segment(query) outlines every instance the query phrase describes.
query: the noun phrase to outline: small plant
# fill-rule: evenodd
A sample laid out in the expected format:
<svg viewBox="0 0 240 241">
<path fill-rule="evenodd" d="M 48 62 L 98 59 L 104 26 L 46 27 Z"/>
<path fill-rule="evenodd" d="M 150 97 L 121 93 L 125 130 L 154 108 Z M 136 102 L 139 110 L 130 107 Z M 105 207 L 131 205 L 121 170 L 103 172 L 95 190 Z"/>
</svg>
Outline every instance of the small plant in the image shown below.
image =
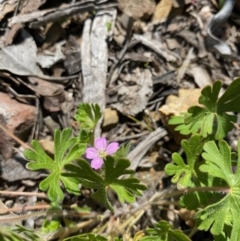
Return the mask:
<svg viewBox="0 0 240 241">
<path fill-rule="evenodd" d="M 231 83 L 223 95 L 219 97 L 220 90 L 222 86 L 220 81 L 215 82 L 212 87 L 208 86 L 202 90 L 199 102 L 202 106 L 194 106 L 189 108 L 188 112 L 180 116 L 173 117 L 168 123 L 178 125 L 176 128 L 182 134 L 191 135 L 189 139 L 181 141 L 181 145 L 186 155 L 185 161 L 177 152 L 172 155 L 173 163 L 167 165 L 165 169 L 166 173 L 172 177 L 172 182 L 177 184 L 178 188 L 184 191 L 184 195 L 180 198 L 180 202 L 183 207 L 196 211 L 196 222 L 197 228 L 201 230 L 210 231 L 216 240 L 228 240 L 235 241 L 240 240 L 239 226 L 240 202 L 239 194 L 240 192 L 240 143 L 238 140 L 238 152 L 233 152 L 228 144 L 224 139 L 228 132 L 232 130 L 237 119 L 233 112 L 240 112 L 240 77 Z"/>
<path fill-rule="evenodd" d="M 172 156 L 173 162 L 166 165 L 165 170 L 168 176 L 172 176 L 172 182 L 177 185 L 179 191 L 160 197 L 165 198 L 182 194 L 179 200 L 181 206 L 196 212 L 196 229 L 210 231 L 214 237 L 215 241 L 229 240 L 234 241 L 240 240 L 239 226 L 240 200 L 240 154 L 240 140 L 238 144 L 238 152 L 233 152 L 228 144 L 224 139 L 228 132 L 232 130 L 237 119 L 233 112 L 240 112 L 240 78 L 232 82 L 223 95 L 219 97 L 220 90 L 222 86 L 220 81 L 215 82 L 212 87 L 208 86 L 203 89 L 199 101 L 200 106 L 194 106 L 181 116 L 175 116 L 170 119 L 169 124 L 177 125 L 176 130 L 188 138 L 181 141 L 181 146 L 185 153 L 185 158 L 176 152 Z M 111 233 L 109 237 L 98 235 L 97 229 L 90 233 L 72 234 L 84 227 L 84 222 L 80 229 L 75 223 L 65 218 L 67 232 L 56 217 L 62 215 L 64 195 L 65 192 L 79 196 L 83 188 L 88 189 L 93 199 L 110 210 L 113 215 L 114 206 L 109 199 L 109 195 L 116 194 L 117 199 L 122 203 L 132 203 L 148 188 L 134 176 L 134 171 L 129 169 L 130 161 L 126 159 L 129 149 L 129 145 L 120 147 L 117 142 L 109 142 L 103 137 L 95 139 L 94 130 L 101 117 L 100 107 L 95 104 L 84 103 L 79 106 L 75 118 L 80 123 L 80 130 L 78 136 L 73 136 L 70 128 L 55 131 L 54 138 L 54 157 L 49 156 L 42 148 L 38 141 L 33 140 L 31 149 L 27 149 L 24 154 L 29 161 L 26 167 L 32 170 L 44 170 L 48 172 L 47 177 L 40 182 L 39 188 L 46 192 L 51 205 L 50 212 L 54 215 L 53 219 L 44 221 L 41 231 L 36 232 L 18 225 L 14 229 L 0 228 L 0 240 L 14 241 L 27 240 L 49 240 L 47 234 L 54 233 L 52 238 L 56 239 L 64 232 L 64 237 L 60 236 L 60 240 L 68 241 L 103 240 L 119 241 L 124 240 Z M 133 236 L 133 241 L 170 241 L 174 240 L 189 241 L 189 237 L 181 231 L 173 228 L 168 222 L 161 220 L 152 227 L 138 232 Z M 95 220 L 99 220 L 100 217 L 95 217 L 85 223 L 94 225 Z M 84 214 L 88 213 L 85 209 Z"/>
</svg>

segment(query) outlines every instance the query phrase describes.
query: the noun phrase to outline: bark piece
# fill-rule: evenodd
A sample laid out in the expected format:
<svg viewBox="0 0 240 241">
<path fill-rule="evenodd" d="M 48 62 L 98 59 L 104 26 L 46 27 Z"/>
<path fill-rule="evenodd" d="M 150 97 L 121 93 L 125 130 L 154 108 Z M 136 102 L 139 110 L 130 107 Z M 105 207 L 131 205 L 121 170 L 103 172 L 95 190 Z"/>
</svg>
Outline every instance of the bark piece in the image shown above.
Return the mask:
<svg viewBox="0 0 240 241">
<path fill-rule="evenodd" d="M 12 132 L 16 134 L 19 134 L 25 131 L 31 127 L 36 119 L 36 116 L 37 112 L 36 107 L 24 104 L 21 103 L 15 100 L 10 98 L 7 94 L 3 93 L 0 92 L 0 113 L 4 118 L 6 122 L 6 127 Z"/>
<path fill-rule="evenodd" d="M 101 108 L 102 112 L 104 112 L 106 103 L 105 97 L 106 81 L 107 77 L 108 61 L 108 51 L 107 38 L 113 34 L 111 29 L 110 33 L 107 27 L 110 22 L 113 27 L 115 21 L 116 15 L 116 11 L 114 8 L 113 10 L 99 11 L 95 17 L 93 23 L 88 18 L 85 22 L 82 39 L 81 54 L 82 64 L 83 85 L 84 83 L 83 92 L 83 101 L 89 103 L 97 103 Z M 95 138 L 98 138 L 100 135 L 100 128 L 101 120 L 95 130 Z"/>
</svg>

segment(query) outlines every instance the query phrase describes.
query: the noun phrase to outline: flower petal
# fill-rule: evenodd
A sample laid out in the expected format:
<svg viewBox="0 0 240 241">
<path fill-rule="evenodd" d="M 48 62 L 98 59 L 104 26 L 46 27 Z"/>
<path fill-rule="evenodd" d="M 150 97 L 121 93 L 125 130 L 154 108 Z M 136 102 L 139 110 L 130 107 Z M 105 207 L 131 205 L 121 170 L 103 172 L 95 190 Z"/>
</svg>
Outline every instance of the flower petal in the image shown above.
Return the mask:
<svg viewBox="0 0 240 241">
<path fill-rule="evenodd" d="M 88 149 L 87 147 L 85 154 L 86 154 L 86 158 L 90 159 L 99 158 L 98 150 L 95 148 L 89 147 Z"/>
<path fill-rule="evenodd" d="M 103 164 L 103 159 L 99 158 L 96 158 L 92 160 L 91 163 L 91 167 L 96 170 L 101 168 Z"/>
<path fill-rule="evenodd" d="M 106 138 L 102 137 L 97 139 L 96 138 L 94 145 L 97 150 L 102 151 L 106 150 L 107 144 Z"/>
<path fill-rule="evenodd" d="M 108 146 L 107 145 L 106 151 L 108 155 L 114 154 L 119 148 L 119 143 L 115 142 L 110 143 Z"/>
</svg>

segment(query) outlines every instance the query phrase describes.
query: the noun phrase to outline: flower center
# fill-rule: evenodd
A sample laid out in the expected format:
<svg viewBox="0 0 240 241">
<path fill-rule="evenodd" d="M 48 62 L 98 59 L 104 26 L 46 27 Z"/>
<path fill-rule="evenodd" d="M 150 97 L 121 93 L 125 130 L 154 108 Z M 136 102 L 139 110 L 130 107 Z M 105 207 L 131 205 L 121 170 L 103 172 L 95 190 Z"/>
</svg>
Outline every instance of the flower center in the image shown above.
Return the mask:
<svg viewBox="0 0 240 241">
<path fill-rule="evenodd" d="M 106 159 L 107 154 L 108 153 L 104 150 L 102 150 L 98 152 L 100 158 L 104 159 L 105 157 Z"/>
</svg>

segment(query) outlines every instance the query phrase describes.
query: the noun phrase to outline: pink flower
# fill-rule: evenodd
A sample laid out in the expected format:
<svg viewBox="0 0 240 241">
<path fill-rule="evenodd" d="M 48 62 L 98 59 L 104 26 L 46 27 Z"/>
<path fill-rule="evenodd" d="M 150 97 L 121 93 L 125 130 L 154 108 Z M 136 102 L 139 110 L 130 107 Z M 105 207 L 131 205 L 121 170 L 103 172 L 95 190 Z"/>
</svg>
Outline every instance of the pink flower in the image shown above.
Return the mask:
<svg viewBox="0 0 240 241">
<path fill-rule="evenodd" d="M 86 158 L 91 159 L 91 167 L 96 170 L 101 168 L 105 159 L 107 155 L 111 155 L 115 153 L 119 148 L 119 144 L 117 142 L 113 142 L 107 145 L 107 143 L 106 138 L 102 137 L 97 139 L 96 139 L 94 143 L 94 147 L 91 147 L 87 148 L 86 153 Z"/>
</svg>

